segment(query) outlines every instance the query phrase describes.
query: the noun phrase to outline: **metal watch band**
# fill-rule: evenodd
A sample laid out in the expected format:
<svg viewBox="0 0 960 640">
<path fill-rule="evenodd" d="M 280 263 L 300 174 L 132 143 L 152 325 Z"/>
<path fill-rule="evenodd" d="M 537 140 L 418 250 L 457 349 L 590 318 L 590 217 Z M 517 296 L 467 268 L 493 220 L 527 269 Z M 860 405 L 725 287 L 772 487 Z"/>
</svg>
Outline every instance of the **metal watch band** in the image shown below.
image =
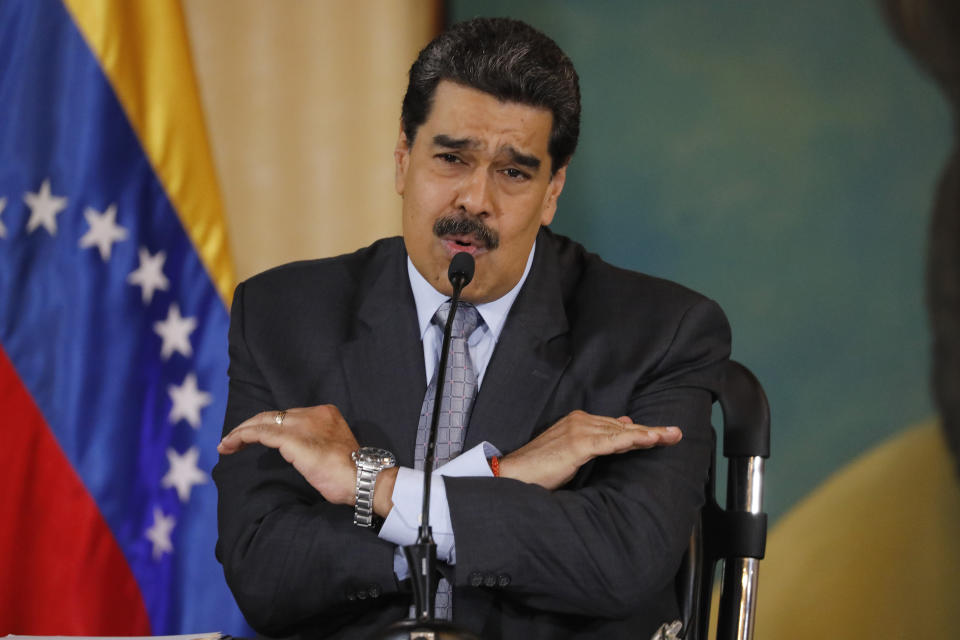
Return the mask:
<svg viewBox="0 0 960 640">
<path fill-rule="evenodd" d="M 356 494 L 354 516 L 354 524 L 367 528 L 374 526 L 374 492 L 378 474 L 384 469 L 396 466 L 396 458 L 390 451 L 373 447 L 362 447 L 358 450 L 353 452 L 351 456 L 357 467 L 356 484 Z"/>
<path fill-rule="evenodd" d="M 378 465 L 369 467 L 366 461 L 357 461 L 356 500 L 354 515 L 354 524 L 363 527 L 373 527 L 373 505 L 374 491 L 377 477 L 381 469 Z"/>
</svg>

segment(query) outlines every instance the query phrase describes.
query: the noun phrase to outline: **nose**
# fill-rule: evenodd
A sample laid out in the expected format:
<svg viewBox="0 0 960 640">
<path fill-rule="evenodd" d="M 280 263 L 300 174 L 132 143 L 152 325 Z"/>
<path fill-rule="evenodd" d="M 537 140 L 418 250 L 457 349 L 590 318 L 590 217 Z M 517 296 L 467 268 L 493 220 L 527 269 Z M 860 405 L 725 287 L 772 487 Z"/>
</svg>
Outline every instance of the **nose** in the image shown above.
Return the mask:
<svg viewBox="0 0 960 640">
<path fill-rule="evenodd" d="M 478 216 L 489 215 L 493 209 L 493 204 L 492 182 L 486 170 L 480 166 L 466 177 L 458 188 L 454 205 L 469 214 Z"/>
</svg>

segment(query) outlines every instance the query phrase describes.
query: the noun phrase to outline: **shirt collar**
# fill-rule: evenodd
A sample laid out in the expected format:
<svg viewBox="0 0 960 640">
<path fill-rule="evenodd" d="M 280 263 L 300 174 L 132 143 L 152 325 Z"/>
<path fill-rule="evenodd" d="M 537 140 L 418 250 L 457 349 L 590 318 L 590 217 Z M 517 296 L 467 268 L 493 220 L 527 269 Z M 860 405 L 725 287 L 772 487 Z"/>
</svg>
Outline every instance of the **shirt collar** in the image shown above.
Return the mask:
<svg viewBox="0 0 960 640">
<path fill-rule="evenodd" d="M 407 267 L 408 275 L 415 301 L 420 331 L 420 336 L 422 340 L 437 310 L 449 298 L 435 289 L 417 270 L 408 255 L 407 260 Z M 524 271 L 519 281 L 511 290 L 501 297 L 493 301 L 477 305 L 477 309 L 486 326 L 490 331 L 494 340 L 498 339 L 512 305 L 515 300 L 531 269 L 536 243 L 534 243 L 527 260 Z"/>
</svg>

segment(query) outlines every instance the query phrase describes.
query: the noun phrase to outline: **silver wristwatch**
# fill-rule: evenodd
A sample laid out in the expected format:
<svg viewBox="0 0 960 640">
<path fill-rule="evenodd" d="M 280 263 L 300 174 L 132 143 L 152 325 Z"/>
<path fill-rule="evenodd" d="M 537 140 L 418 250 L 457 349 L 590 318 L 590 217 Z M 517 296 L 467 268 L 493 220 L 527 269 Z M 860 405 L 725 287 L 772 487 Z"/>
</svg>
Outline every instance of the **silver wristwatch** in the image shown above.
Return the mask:
<svg viewBox="0 0 960 640">
<path fill-rule="evenodd" d="M 363 527 L 373 527 L 374 490 L 378 474 L 383 470 L 397 466 L 394 454 L 384 449 L 369 447 L 362 447 L 356 451 L 352 452 L 351 456 L 356 465 L 357 470 L 356 481 L 356 497 L 354 519 L 354 524 Z"/>
</svg>

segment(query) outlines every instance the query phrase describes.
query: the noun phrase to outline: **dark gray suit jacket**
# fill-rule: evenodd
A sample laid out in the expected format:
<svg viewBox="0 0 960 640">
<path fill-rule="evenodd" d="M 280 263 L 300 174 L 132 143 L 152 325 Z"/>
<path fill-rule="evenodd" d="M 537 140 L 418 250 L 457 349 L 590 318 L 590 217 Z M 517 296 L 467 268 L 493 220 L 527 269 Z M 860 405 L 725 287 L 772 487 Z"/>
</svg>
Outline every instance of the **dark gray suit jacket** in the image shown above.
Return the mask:
<svg viewBox="0 0 960 640">
<path fill-rule="evenodd" d="M 474 406 L 464 448 L 486 439 L 508 454 L 574 409 L 611 416 L 627 414 L 640 424 L 681 426 L 685 438 L 676 446 L 599 458 L 584 466 L 569 485 L 555 492 L 503 478 L 445 479 L 456 543 L 454 622 L 488 638 L 648 638 L 662 622 L 678 617 L 672 582 L 702 498 L 710 452 L 710 408 L 729 349 L 729 328 L 717 304 L 676 284 L 612 267 L 570 240 L 541 229 L 531 272 L 510 312 Z M 259 411 L 330 403 L 340 409 L 361 444 L 393 450 L 402 466 L 412 466 L 419 413 L 426 385 L 415 307 L 407 278 L 403 240 L 391 237 L 350 255 L 283 266 L 258 275 L 236 288 L 230 331 L 230 390 L 224 432 Z M 397 583 L 393 571 L 394 546 L 352 524 L 352 507 L 327 504 L 277 452 L 256 445 L 221 460 L 213 472 L 220 494 L 218 555 L 236 599 L 251 624 L 264 634 L 356 638 L 407 615 L 410 600 L 409 585 Z"/>
</svg>

